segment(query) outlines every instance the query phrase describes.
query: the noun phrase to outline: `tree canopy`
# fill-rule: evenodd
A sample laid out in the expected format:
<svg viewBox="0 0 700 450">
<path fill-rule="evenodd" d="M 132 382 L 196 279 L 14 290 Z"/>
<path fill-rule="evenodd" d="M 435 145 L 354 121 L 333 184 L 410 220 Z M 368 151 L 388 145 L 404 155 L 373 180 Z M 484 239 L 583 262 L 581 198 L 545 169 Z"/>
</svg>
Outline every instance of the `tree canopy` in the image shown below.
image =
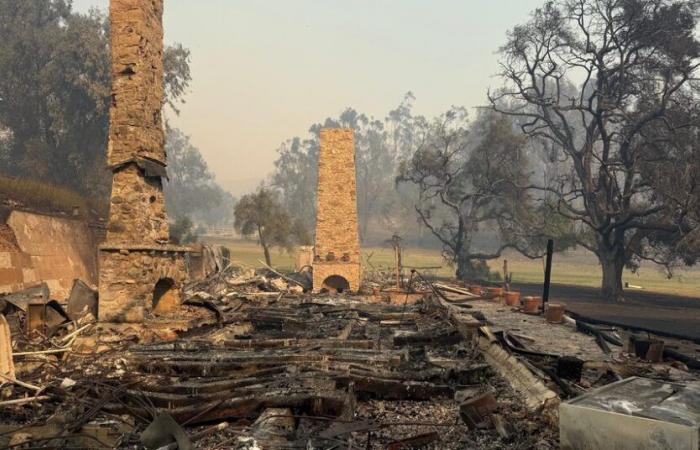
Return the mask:
<svg viewBox="0 0 700 450">
<path fill-rule="evenodd" d="M 698 102 L 697 69 L 700 62 L 700 44 L 694 35 L 700 5 L 696 2 L 665 0 L 556 0 L 547 2 L 534 12 L 530 21 L 513 29 L 501 51 L 501 75 L 505 82 L 504 88 L 489 94 L 494 109 L 517 119 L 524 133 L 545 143 L 541 147 L 558 165 L 557 175 L 544 182 L 532 183 L 527 187 L 547 194 L 541 196 L 552 211 L 576 224 L 579 230 L 577 243 L 595 253 L 603 268 L 602 294 L 611 299 L 621 299 L 623 294 L 621 277 L 625 265 L 633 268 L 642 260 L 654 261 L 669 268 L 682 257 L 688 264 L 697 258 L 690 252 L 680 252 L 678 246 L 697 225 L 693 218 L 693 198 L 697 196 L 697 175 L 689 174 L 687 156 L 697 144 L 698 122 L 696 108 Z"/>
<path fill-rule="evenodd" d="M 399 170 L 398 183 L 411 183 L 417 187 L 419 194 L 415 200 L 415 210 L 422 222 L 441 243 L 445 258 L 456 266 L 456 276 L 463 280 L 486 278 L 490 274 L 485 260 L 498 258 L 506 248 L 513 248 L 532 258 L 541 256 L 546 238 L 555 230 L 547 220 L 535 210 L 533 201 L 520 186 L 528 182 L 528 162 L 525 150 L 526 138 L 515 130 L 511 121 L 495 114 L 482 113 L 474 123 L 469 123 L 465 108 L 453 108 L 433 120 L 427 128 L 425 139 L 412 156 L 404 161 Z M 489 249 L 475 248 L 474 242 L 478 235 L 488 233 L 495 244 Z"/>
<path fill-rule="evenodd" d="M 303 226 L 293 219 L 281 204 L 275 192 L 262 186 L 256 192 L 242 196 L 236 205 L 234 211 L 234 228 L 244 236 L 256 235 L 259 243 L 263 249 L 266 262 L 270 267 L 272 265 L 270 249 L 276 246 L 290 251 L 294 244 L 308 244 L 310 239 Z"/>
<path fill-rule="evenodd" d="M 61 0 L 0 0 L 0 92 L 0 160 L 3 171 L 20 176 L 35 177 L 106 199 L 110 186 L 105 164 L 110 94 L 110 44 L 108 19 L 96 11 L 85 14 L 73 12 L 69 2 Z M 181 100 L 190 82 L 189 51 L 177 44 L 164 50 L 166 104 L 174 106 Z"/>
</svg>

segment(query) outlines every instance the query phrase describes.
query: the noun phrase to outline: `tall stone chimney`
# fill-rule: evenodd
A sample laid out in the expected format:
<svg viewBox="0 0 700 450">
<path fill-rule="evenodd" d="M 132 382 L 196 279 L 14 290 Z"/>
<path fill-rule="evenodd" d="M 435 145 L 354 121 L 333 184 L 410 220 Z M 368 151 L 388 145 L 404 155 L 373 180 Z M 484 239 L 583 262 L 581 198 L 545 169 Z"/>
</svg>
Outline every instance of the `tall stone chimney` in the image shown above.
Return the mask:
<svg viewBox="0 0 700 450">
<path fill-rule="evenodd" d="M 166 157 L 164 147 L 164 133 L 161 114 L 163 99 L 163 0 L 110 0 L 112 68 L 112 90 L 107 161 L 113 176 L 109 219 L 106 242 L 100 247 L 99 270 L 99 320 L 114 322 L 143 322 L 146 312 L 174 310 L 180 303 L 182 285 L 186 280 L 186 248 L 169 245 L 169 228 L 164 199 L 162 178 L 166 176 Z"/>
<path fill-rule="evenodd" d="M 357 291 L 360 285 L 361 274 L 356 195 L 356 178 L 354 136 L 352 129 L 321 129 L 320 134 L 320 146 L 317 199 L 317 214 L 315 252 L 313 267 L 313 285 L 315 291 Z"/>
</svg>

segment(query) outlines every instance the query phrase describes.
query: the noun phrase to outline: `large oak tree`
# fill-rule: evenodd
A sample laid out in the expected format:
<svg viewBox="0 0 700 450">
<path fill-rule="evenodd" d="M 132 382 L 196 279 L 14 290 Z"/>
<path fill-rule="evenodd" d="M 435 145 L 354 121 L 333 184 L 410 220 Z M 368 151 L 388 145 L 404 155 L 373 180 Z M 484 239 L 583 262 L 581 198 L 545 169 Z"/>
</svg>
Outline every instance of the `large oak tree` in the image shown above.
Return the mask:
<svg viewBox="0 0 700 450">
<path fill-rule="evenodd" d="M 550 221 L 535 208 L 533 200 L 521 186 L 529 181 L 529 164 L 526 152 L 526 138 L 514 129 L 512 121 L 505 117 L 491 113 L 483 113 L 471 124 L 464 108 L 453 108 L 427 125 L 424 139 L 413 154 L 402 163 L 397 180 L 399 184 L 407 183 L 417 188 L 418 194 L 415 200 L 415 210 L 421 222 L 442 244 L 444 258 L 456 267 L 456 278 L 463 280 L 481 279 L 489 275 L 487 260 L 498 258 L 505 249 L 512 248 L 533 259 L 541 256 L 547 237 L 565 230 L 555 230 L 555 221 Z M 491 249 L 476 245 L 476 238 L 485 235 L 492 237 Z"/>
<path fill-rule="evenodd" d="M 698 100 L 696 80 L 700 54 L 700 44 L 695 36 L 698 2 L 674 0 L 554 0 L 536 10 L 529 22 L 514 28 L 502 50 L 501 75 L 506 82 L 503 88 L 490 94 L 491 103 L 496 110 L 517 118 L 525 134 L 546 142 L 544 147 L 561 166 L 558 176 L 545 183 L 533 183 L 526 187 L 546 192 L 549 206 L 553 211 L 579 225 L 578 243 L 596 254 L 602 267 L 602 294 L 613 301 L 623 298 L 622 273 L 625 266 L 634 268 L 641 260 L 650 260 L 670 267 L 682 257 L 687 264 L 696 260 L 692 252 L 680 252 L 678 245 L 696 225 L 692 209 L 697 207 L 697 174 L 688 173 L 689 146 L 698 144 L 679 137 L 693 135 L 696 142 L 700 124 L 692 110 Z M 572 93 L 571 83 L 578 87 Z"/>
</svg>

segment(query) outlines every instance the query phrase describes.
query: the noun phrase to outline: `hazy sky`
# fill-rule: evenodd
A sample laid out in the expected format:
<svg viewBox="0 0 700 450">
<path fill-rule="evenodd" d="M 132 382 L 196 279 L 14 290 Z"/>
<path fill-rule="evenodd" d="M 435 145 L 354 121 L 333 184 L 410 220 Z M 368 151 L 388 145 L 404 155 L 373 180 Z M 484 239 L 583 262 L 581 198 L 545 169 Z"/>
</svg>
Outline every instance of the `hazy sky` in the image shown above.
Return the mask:
<svg viewBox="0 0 700 450">
<path fill-rule="evenodd" d="M 484 104 L 486 89 L 499 86 L 496 50 L 504 43 L 507 30 L 527 20 L 529 12 L 545 0 L 171 0 L 165 0 L 165 43 L 179 42 L 190 49 L 193 81 L 180 115 L 170 120 L 191 137 L 224 187 L 238 195 L 254 188 L 272 169 L 279 143 L 293 136 L 306 136 L 310 124 L 338 114 L 347 106 L 381 119 L 398 104 L 407 91 L 415 92 L 415 112 L 427 115 L 440 114 L 452 105 L 476 106 Z M 108 0 L 74 0 L 74 7 L 82 12 L 94 7 L 107 11 Z"/>
</svg>

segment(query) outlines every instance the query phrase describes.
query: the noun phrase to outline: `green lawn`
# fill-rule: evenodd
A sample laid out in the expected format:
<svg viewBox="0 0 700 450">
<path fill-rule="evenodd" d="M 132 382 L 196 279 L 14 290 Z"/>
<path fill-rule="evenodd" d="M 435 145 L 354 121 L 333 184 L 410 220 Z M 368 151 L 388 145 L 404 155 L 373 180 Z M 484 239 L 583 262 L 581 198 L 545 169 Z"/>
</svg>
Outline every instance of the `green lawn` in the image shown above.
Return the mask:
<svg viewBox="0 0 700 450">
<path fill-rule="evenodd" d="M 626 271 L 623 280 L 631 284 L 643 286 L 645 290 L 666 293 L 700 297 L 700 268 L 680 271 L 670 280 L 666 278 L 665 274 L 652 265 L 644 265 L 637 274 Z M 553 261 L 552 282 L 597 287 L 600 283 L 600 269 L 594 255 L 583 251 L 576 251 L 568 253 L 554 255 Z M 254 267 L 260 267 L 259 260 L 264 260 L 262 251 L 255 241 L 208 236 L 203 241 L 224 245 L 230 249 L 232 258 L 235 262 Z M 454 269 L 448 266 L 442 258 L 439 251 L 413 248 L 405 248 L 403 252 L 403 266 L 440 266 L 440 269 L 426 269 L 420 271 L 447 277 L 454 276 Z M 504 254 L 515 282 L 543 282 L 543 260 L 530 260 L 516 253 Z M 365 270 L 393 271 L 394 255 L 392 248 L 371 247 L 362 249 Z M 283 270 L 293 270 L 293 258 L 284 251 L 279 251 L 275 249 L 272 253 L 273 266 Z M 502 271 L 503 258 L 490 262 L 492 270 Z"/>
<path fill-rule="evenodd" d="M 626 270 L 623 276 L 623 281 L 635 285 L 642 286 L 644 290 L 665 293 L 692 296 L 700 298 L 700 268 L 693 268 L 676 272 L 673 278 L 668 279 L 663 271 L 651 264 L 644 264 L 636 274 Z M 571 253 L 557 254 L 553 256 L 552 282 L 557 283 L 599 287 L 601 280 L 600 267 L 594 255 L 584 251 L 576 251 Z M 518 254 L 510 254 L 506 256 L 510 271 L 514 273 L 513 280 L 524 282 L 542 282 L 544 269 L 542 260 L 530 260 Z M 502 259 L 499 263 L 502 268 Z"/>
</svg>

